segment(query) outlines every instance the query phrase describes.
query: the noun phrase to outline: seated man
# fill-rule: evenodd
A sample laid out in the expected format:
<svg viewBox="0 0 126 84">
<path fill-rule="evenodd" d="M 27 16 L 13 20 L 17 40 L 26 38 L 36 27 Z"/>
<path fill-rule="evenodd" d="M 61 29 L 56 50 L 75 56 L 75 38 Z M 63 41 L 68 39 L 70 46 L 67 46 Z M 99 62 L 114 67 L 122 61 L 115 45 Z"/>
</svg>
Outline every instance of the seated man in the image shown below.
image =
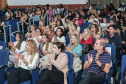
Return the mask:
<svg viewBox="0 0 126 84">
<path fill-rule="evenodd" d="M 79 84 L 103 84 L 104 80 L 105 74 L 109 73 L 110 67 L 110 63 L 111 59 L 110 55 L 106 52 L 105 51 L 106 44 L 104 39 L 102 38 L 98 38 L 100 39 L 97 39 L 95 44 L 94 45 L 94 50 L 92 50 L 90 51 L 83 67 L 83 68 L 86 72 L 85 76 L 84 77 L 80 82 Z"/>
<path fill-rule="evenodd" d="M 117 32 L 116 33 L 116 29 L 115 25 L 110 25 L 109 28 L 109 33 L 107 33 L 104 37 L 106 41 L 106 43 L 115 45 L 116 47 L 116 57 L 117 59 L 121 59 L 120 52 L 120 51 L 122 48 L 122 42 L 121 38 Z"/>
</svg>

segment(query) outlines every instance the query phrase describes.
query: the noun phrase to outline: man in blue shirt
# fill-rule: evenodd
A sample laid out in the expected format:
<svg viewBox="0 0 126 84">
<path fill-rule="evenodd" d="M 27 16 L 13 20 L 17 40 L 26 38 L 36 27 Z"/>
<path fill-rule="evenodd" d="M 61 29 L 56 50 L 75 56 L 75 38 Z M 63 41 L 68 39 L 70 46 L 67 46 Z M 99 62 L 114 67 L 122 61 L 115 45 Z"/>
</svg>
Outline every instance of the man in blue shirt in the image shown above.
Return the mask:
<svg viewBox="0 0 126 84">
<path fill-rule="evenodd" d="M 105 74 L 109 73 L 110 67 L 111 55 L 110 57 L 109 53 L 105 52 L 105 50 L 106 44 L 104 39 L 102 38 L 98 38 L 100 39 L 97 39 L 95 44 L 94 45 L 94 50 L 92 50 L 90 51 L 83 67 L 83 68 L 86 72 L 85 76 L 84 77 L 80 82 L 79 84 L 103 84 L 104 80 L 104 78 Z"/>
<path fill-rule="evenodd" d="M 109 33 L 107 33 L 104 37 L 106 41 L 106 43 L 115 45 L 116 47 L 116 57 L 117 59 L 121 59 L 120 56 L 121 58 L 120 53 L 121 48 L 122 50 L 122 41 L 120 36 L 116 31 L 116 26 L 114 25 L 110 25 L 109 28 Z"/>
</svg>

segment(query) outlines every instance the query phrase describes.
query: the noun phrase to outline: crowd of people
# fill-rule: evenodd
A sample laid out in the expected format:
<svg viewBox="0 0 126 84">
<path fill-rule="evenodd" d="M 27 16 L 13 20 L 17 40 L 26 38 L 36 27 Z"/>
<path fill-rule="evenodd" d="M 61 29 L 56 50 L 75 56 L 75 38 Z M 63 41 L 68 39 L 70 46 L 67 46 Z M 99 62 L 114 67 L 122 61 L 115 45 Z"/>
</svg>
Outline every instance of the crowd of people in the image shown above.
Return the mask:
<svg viewBox="0 0 126 84">
<path fill-rule="evenodd" d="M 18 84 L 25 81 L 30 79 L 30 70 L 34 69 L 37 67 L 41 68 L 39 69 L 44 69 L 48 68 L 49 70 L 45 72 L 41 76 L 38 82 L 38 84 L 58 84 L 62 83 L 67 84 L 67 80 L 66 73 L 68 70 L 68 59 L 67 55 L 63 52 L 68 52 L 73 54 L 74 58 L 73 59 L 73 66 L 74 72 L 76 72 L 81 69 L 83 69 L 87 71 L 86 76 L 81 80 L 79 84 L 103 84 L 105 74 L 109 73 L 110 67 L 111 58 L 109 53 L 105 50 L 106 44 L 112 44 L 116 46 L 116 58 L 120 60 L 121 60 L 121 56 L 120 51 L 123 50 L 125 55 L 126 51 L 126 10 L 124 4 L 121 4 L 119 8 L 117 9 L 112 5 L 114 4 L 106 5 L 102 5 L 101 0 L 100 2 L 99 0 L 98 5 L 94 4 L 90 5 L 89 3 L 85 4 L 80 10 L 76 8 L 75 12 L 71 11 L 71 9 L 65 17 L 65 13 L 67 12 L 65 6 L 64 8 L 62 4 L 60 4 L 58 8 L 57 6 L 53 9 L 48 3 L 43 9 L 41 5 L 39 5 L 35 7 L 32 5 L 29 7 L 25 7 L 25 11 L 21 11 L 19 7 L 16 8 L 15 11 L 11 11 L 11 10 L 7 4 L 3 11 L 5 18 L 0 17 L 0 36 L 2 36 L 3 32 L 2 27 L 6 25 L 6 21 L 8 21 L 12 19 L 18 19 L 19 21 L 23 21 L 24 30 L 27 30 L 27 28 L 30 24 L 30 28 L 29 31 L 24 33 L 20 32 L 19 31 L 16 35 L 16 42 L 10 42 L 7 44 L 11 47 L 10 52 L 8 64 L 9 65 L 15 64 L 16 70 L 11 73 L 9 78 L 8 80 L 8 84 Z M 81 44 L 90 44 L 93 50 L 89 51 L 87 60 L 82 68 L 82 62 L 80 58 L 82 56 L 83 50 L 83 46 Z M 90 23 L 87 28 L 84 28 L 84 31 L 81 31 L 82 26 L 83 28 L 83 23 Z M 33 23 L 29 24 L 29 18 L 35 19 L 34 20 L 34 25 Z M 66 44 L 67 40 L 66 41 L 66 36 L 68 36 L 69 40 L 69 45 Z M 49 26 L 47 23 L 47 18 L 48 20 Z M 82 32 L 84 33 L 79 33 Z M 97 78 L 98 80 L 95 79 Z"/>
</svg>

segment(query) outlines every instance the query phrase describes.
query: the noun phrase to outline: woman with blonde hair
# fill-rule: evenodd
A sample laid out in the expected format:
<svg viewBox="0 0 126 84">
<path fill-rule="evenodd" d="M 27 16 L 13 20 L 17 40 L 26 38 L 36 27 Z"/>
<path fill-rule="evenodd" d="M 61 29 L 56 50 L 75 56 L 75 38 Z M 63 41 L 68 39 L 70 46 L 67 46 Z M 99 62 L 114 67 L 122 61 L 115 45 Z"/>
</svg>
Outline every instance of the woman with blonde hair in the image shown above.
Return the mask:
<svg viewBox="0 0 126 84">
<path fill-rule="evenodd" d="M 91 37 L 91 32 L 89 28 L 88 28 L 84 29 L 84 30 L 83 34 L 80 34 L 81 43 L 84 44 L 89 44 L 93 46 L 93 37 Z"/>
<path fill-rule="evenodd" d="M 82 64 L 80 58 L 79 58 L 82 54 L 82 46 L 80 44 L 80 40 L 79 35 L 75 34 L 72 34 L 70 38 L 70 44 L 69 44 L 67 48 L 66 46 L 66 51 L 72 53 L 74 57 L 73 62 L 73 68 L 75 72 L 76 72 L 82 68 Z"/>
<path fill-rule="evenodd" d="M 9 77 L 8 80 L 8 84 L 19 84 L 23 82 L 31 79 L 30 73 L 30 69 L 31 70 L 35 69 L 38 64 L 39 58 L 38 50 L 36 44 L 34 40 L 27 40 L 26 47 L 26 52 L 21 53 L 17 54 L 19 53 L 14 53 L 15 59 L 16 59 L 15 64 L 16 70 L 15 70 L 11 72 Z"/>
</svg>

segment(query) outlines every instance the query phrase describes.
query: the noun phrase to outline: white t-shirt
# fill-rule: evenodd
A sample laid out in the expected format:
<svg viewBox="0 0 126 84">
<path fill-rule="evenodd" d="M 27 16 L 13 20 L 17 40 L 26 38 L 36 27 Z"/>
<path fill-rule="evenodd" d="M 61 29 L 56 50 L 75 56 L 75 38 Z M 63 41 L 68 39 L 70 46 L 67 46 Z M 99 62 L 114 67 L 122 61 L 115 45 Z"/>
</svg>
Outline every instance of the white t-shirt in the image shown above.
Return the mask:
<svg viewBox="0 0 126 84">
<path fill-rule="evenodd" d="M 33 37 L 33 39 L 36 43 L 37 47 L 39 47 L 40 41 L 39 43 L 35 37 Z M 38 36 L 39 39 L 42 39 L 42 36 Z"/>
<path fill-rule="evenodd" d="M 104 24 L 106 23 L 100 23 L 100 24 L 102 31 L 105 31 L 105 27 L 106 29 L 109 25 L 109 23 Z"/>
<path fill-rule="evenodd" d="M 99 21 L 96 17 L 93 21 L 93 19 L 89 19 L 89 21 L 87 21 L 92 23 L 94 20 L 98 22 L 99 25 Z"/>
<path fill-rule="evenodd" d="M 20 49 L 18 49 L 16 48 L 15 52 L 17 52 L 17 53 L 25 51 L 26 41 L 23 41 L 21 44 Z M 16 46 L 18 42 L 17 40 L 15 43 L 14 41 L 14 46 Z"/>
<path fill-rule="evenodd" d="M 64 42 L 64 46 L 66 43 L 66 41 L 65 36 L 60 37 L 62 38 L 57 37 L 57 40 L 60 42 Z M 52 39 L 52 42 L 54 42 L 54 36 Z"/>
</svg>

